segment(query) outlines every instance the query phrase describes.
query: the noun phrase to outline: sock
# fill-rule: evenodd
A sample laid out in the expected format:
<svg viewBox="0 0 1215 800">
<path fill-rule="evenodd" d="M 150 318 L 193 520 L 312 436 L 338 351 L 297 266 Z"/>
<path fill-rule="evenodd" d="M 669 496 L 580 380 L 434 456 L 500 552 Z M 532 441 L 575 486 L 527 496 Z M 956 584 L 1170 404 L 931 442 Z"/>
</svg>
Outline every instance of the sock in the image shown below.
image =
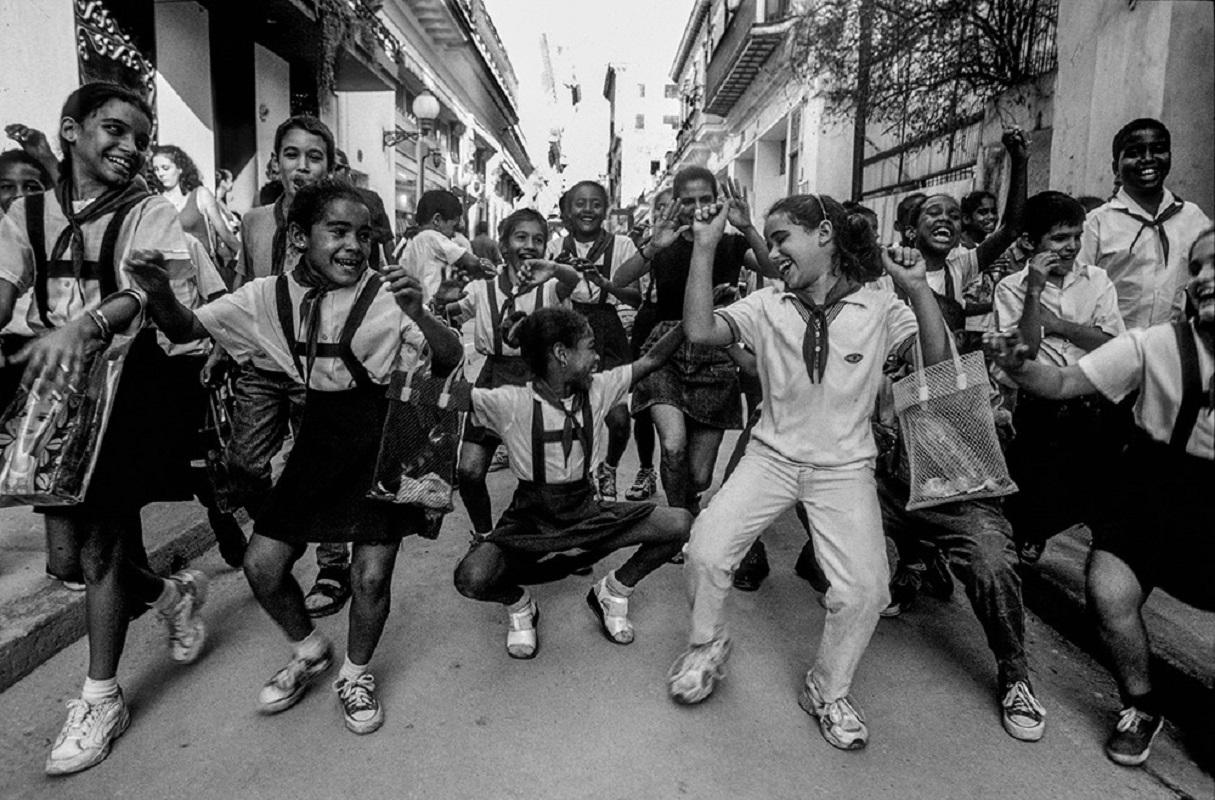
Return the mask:
<svg viewBox="0 0 1215 800">
<path fill-rule="evenodd" d="M 81 698 L 91 705 L 118 696 L 119 692 L 117 678 L 97 680 L 86 677 L 81 694 Z"/>
<path fill-rule="evenodd" d="M 347 654 L 340 669 L 339 675 L 339 679 L 348 680 L 352 680 L 358 678 L 367 671 L 367 664 L 359 665 L 354 663 Z"/>
<path fill-rule="evenodd" d="M 605 586 L 608 592 L 618 597 L 629 597 L 633 592 L 635 587 L 626 586 L 617 579 L 616 572 L 617 571 L 613 570 L 606 575 Z"/>
<path fill-rule="evenodd" d="M 523 589 L 520 599 L 513 603 L 507 605 L 507 609 L 508 613 L 515 613 L 524 610 L 532 601 L 531 595 L 527 589 Z"/>
<path fill-rule="evenodd" d="M 314 660 L 320 657 L 328 647 L 328 642 L 318 629 L 314 629 L 307 637 L 291 644 L 295 656 L 306 660 Z"/>
<path fill-rule="evenodd" d="M 152 604 L 157 611 L 164 612 L 170 611 L 176 604 L 180 598 L 180 591 L 176 582 L 169 579 L 165 579 L 163 588 L 161 594 Z"/>
</svg>

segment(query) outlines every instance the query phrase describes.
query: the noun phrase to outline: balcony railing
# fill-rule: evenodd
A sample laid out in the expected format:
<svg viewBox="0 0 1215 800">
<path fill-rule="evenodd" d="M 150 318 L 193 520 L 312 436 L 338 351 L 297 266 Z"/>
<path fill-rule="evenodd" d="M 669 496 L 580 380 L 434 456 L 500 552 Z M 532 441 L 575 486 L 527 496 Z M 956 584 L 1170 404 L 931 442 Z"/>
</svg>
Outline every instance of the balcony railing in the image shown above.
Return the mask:
<svg viewBox="0 0 1215 800">
<path fill-rule="evenodd" d="M 789 0 L 762 0 L 742 0 L 715 48 L 706 70 L 705 92 L 707 99 L 704 111 L 724 116 L 734 105 L 754 79 L 764 64 L 783 40 L 793 22 Z"/>
</svg>

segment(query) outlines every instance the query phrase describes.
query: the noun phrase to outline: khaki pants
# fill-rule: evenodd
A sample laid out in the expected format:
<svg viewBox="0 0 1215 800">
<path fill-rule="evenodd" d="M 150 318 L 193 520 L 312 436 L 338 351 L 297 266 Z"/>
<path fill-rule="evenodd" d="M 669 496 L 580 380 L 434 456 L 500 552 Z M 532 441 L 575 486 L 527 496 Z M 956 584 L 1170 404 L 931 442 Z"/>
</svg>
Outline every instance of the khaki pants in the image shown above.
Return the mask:
<svg viewBox="0 0 1215 800">
<path fill-rule="evenodd" d="M 800 501 L 807 515 L 816 555 L 830 586 L 825 598 L 827 613 L 818 652 L 807 678 L 813 677 L 828 702 L 848 694 L 852 678 L 878 622 L 879 612 L 889 603 L 889 570 L 872 465 L 842 469 L 818 468 L 786 460 L 766 446 L 753 440 L 732 475 L 695 521 L 687 547 L 685 573 L 692 610 L 691 644 L 701 644 L 725 633 L 725 601 L 732 587 L 732 575 L 751 545 L 777 516 Z"/>
</svg>

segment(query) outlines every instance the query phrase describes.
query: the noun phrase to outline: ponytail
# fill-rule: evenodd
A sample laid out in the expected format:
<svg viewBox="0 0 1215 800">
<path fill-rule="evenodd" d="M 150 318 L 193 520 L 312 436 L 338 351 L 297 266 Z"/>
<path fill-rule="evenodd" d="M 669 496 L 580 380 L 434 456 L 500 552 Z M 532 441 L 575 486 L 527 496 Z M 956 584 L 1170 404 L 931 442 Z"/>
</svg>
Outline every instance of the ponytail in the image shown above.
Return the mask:
<svg viewBox="0 0 1215 800">
<path fill-rule="evenodd" d="M 871 282 L 881 276 L 883 271 L 879 248 L 875 232 L 865 213 L 859 210 L 848 211 L 839 202 L 827 195 L 804 194 L 787 197 L 774 204 L 768 214 L 783 213 L 793 222 L 807 229 L 814 229 L 825 219 L 832 224 L 837 258 L 837 265 L 841 274 L 859 283 Z"/>
</svg>

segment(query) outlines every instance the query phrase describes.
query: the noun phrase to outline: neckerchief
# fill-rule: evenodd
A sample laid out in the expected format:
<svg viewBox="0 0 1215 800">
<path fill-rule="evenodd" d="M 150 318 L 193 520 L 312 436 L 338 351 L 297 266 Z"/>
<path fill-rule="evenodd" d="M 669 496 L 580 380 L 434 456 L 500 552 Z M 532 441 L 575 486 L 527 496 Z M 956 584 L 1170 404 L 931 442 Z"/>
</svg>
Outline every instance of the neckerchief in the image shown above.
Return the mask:
<svg viewBox="0 0 1215 800">
<path fill-rule="evenodd" d="M 785 296 L 793 301 L 806 323 L 806 328 L 802 345 L 803 357 L 811 383 L 821 383 L 825 372 L 829 349 L 829 325 L 842 307 L 841 300 L 862 288 L 860 284 L 847 277 L 841 276 L 829 291 L 822 306 L 818 305 L 807 290 L 795 290 L 788 292 Z"/>
<path fill-rule="evenodd" d="M 585 459 L 591 459 L 589 433 L 581 423 L 579 416 L 584 403 L 589 402 L 588 392 L 582 391 L 574 394 L 572 408 L 567 408 L 547 382 L 537 377 L 532 383 L 533 388 L 540 399 L 562 412 L 563 418 L 562 437 L 561 441 L 564 459 L 567 465 L 571 453 L 574 436 L 577 435 L 583 447 Z"/>
<path fill-rule="evenodd" d="M 584 259 L 587 264 L 594 265 L 614 241 L 614 235 L 601 228 Z M 562 252 L 577 259 L 577 247 L 575 238 L 570 233 L 563 242 Z M 606 278 L 610 277 L 611 264 L 605 259 L 604 267 L 599 272 Z M 592 289 L 593 285 L 589 278 L 584 277 L 589 294 L 593 294 Z M 606 291 L 601 289 L 600 300 L 605 299 Z"/>
<path fill-rule="evenodd" d="M 274 204 L 273 209 L 275 224 L 275 228 L 272 240 L 272 252 L 271 275 L 277 275 L 284 271 L 287 246 L 287 224 L 285 202 L 285 197 L 280 197 Z"/>
<path fill-rule="evenodd" d="M 1169 257 L 1170 243 L 1164 227 L 1165 222 L 1178 214 L 1184 208 L 1184 202 L 1180 197 L 1174 196 L 1174 201 L 1153 219 L 1149 218 L 1125 208 L 1117 207 L 1113 209 L 1130 217 L 1140 223 L 1140 227 L 1130 245 L 1127 252 L 1133 251 L 1134 247 L 1144 230 L 1151 228 L 1155 230 L 1160 239 L 1166 264 Z"/>
<path fill-rule="evenodd" d="M 82 276 L 84 256 L 84 242 L 83 225 L 141 201 L 151 195 L 144 179 L 137 175 L 128 183 L 106 191 L 78 212 L 73 207 L 75 196 L 70 169 L 66 169 L 54 189 L 55 196 L 69 225 L 61 232 L 50 252 L 49 262 L 55 262 L 62 258 L 65 251 L 69 251 L 73 267 L 73 273 L 78 279 Z M 102 267 L 113 269 L 113 264 Z"/>
<path fill-rule="evenodd" d="M 300 317 L 302 322 L 305 347 L 306 371 L 303 379 L 308 382 L 317 355 L 320 320 L 321 301 L 326 294 L 340 286 L 311 268 L 306 258 L 301 258 L 292 274 L 298 282 L 307 289 L 300 305 Z"/>
</svg>

